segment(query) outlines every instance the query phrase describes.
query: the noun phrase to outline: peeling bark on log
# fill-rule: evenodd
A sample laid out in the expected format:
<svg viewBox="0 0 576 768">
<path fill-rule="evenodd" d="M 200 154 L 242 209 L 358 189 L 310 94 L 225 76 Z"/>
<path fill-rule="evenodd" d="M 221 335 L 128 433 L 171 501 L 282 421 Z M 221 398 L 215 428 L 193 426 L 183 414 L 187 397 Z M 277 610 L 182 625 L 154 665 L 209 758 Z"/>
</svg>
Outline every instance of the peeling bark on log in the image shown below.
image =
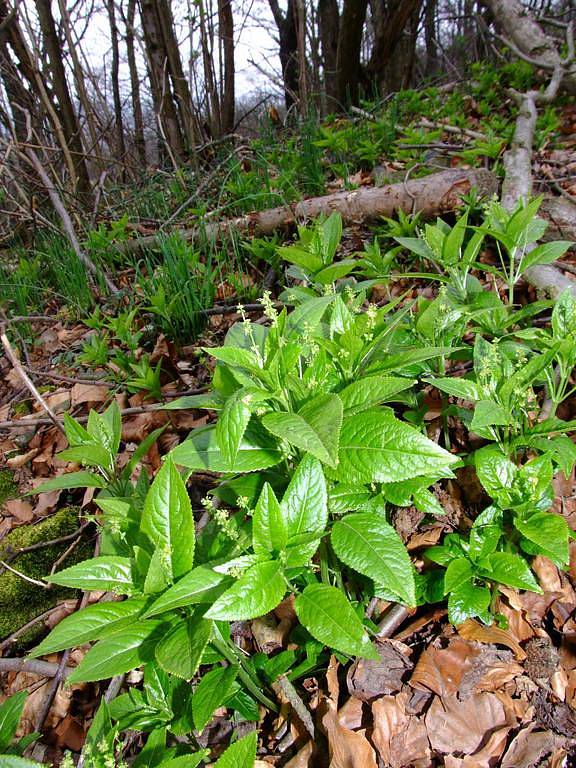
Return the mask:
<svg viewBox="0 0 576 768">
<path fill-rule="evenodd" d="M 340 191 L 330 195 L 303 200 L 290 206 L 283 206 L 219 222 L 207 223 L 201 228 L 179 230 L 179 234 L 190 242 L 197 239 L 201 231 L 209 237 L 218 237 L 232 231 L 243 232 L 253 236 L 270 234 L 279 229 L 286 228 L 300 221 L 316 217 L 322 214 L 329 215 L 335 211 L 341 214 L 345 223 L 394 215 L 398 210 L 420 212 L 424 218 L 452 211 L 461 204 L 462 197 L 475 187 L 481 196 L 488 197 L 498 191 L 498 181 L 492 172 L 481 169 L 443 171 L 423 178 L 381 187 L 362 188 L 352 191 Z M 156 248 L 160 240 L 158 234 L 129 241 L 117 247 L 124 252 L 143 248 Z"/>
</svg>

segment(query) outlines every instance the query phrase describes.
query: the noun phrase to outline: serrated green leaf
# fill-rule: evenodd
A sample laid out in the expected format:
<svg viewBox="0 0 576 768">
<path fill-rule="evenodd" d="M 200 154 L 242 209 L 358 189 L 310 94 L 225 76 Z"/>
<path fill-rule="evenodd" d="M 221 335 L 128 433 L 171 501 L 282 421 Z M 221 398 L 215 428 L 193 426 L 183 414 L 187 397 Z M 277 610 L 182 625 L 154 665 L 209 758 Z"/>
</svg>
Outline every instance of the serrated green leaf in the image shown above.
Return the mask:
<svg viewBox="0 0 576 768">
<path fill-rule="evenodd" d="M 239 668 L 232 666 L 227 667 L 216 667 L 205 674 L 194 691 L 192 702 L 192 709 L 195 728 L 201 733 L 212 717 L 215 710 L 225 704 L 232 691 L 234 682 Z"/>
<path fill-rule="evenodd" d="M 251 417 L 251 410 L 249 406 L 249 396 L 245 389 L 241 389 L 227 400 L 222 410 L 216 426 L 216 439 L 224 460 L 228 465 L 233 466 L 243 437 Z"/>
<path fill-rule="evenodd" d="M 212 602 L 221 590 L 222 583 L 226 580 L 226 576 L 211 569 L 206 566 L 198 566 L 191 571 L 165 592 L 151 605 L 144 615 L 145 619 L 171 610 L 190 605 Z"/>
<path fill-rule="evenodd" d="M 1 768 L 42 768 L 46 764 L 41 764 L 31 760 L 18 756 L 8 754 L 4 755 L 0 754 L 0 764 Z"/>
<path fill-rule="evenodd" d="M 379 659 L 378 653 L 371 643 L 357 614 L 342 592 L 336 588 L 325 584 L 313 584 L 306 587 L 302 593 L 296 597 L 295 604 L 296 613 L 300 621 L 313 637 L 323 644 L 347 654 L 364 658 Z"/>
<path fill-rule="evenodd" d="M 451 560 L 448 566 L 444 578 L 444 595 L 462 588 L 461 586 L 471 581 L 473 577 L 473 570 L 472 565 L 467 558 L 462 557 Z"/>
<path fill-rule="evenodd" d="M 554 336 L 557 340 L 567 338 L 574 339 L 576 332 L 576 298 L 570 289 L 566 289 L 558 298 L 553 309 L 551 322 Z"/>
<path fill-rule="evenodd" d="M 133 624 L 136 618 L 142 611 L 146 602 L 144 598 L 135 598 L 119 602 L 111 601 L 94 604 L 64 618 L 34 650 L 29 654 L 33 658 L 73 647 L 77 647 L 87 642 L 96 640 L 120 630 L 124 627 Z"/>
<path fill-rule="evenodd" d="M 154 650 L 158 642 L 164 635 L 165 623 L 158 620 L 151 620 L 138 622 L 125 628 L 120 632 L 97 642 L 95 646 L 91 648 L 81 662 L 68 679 L 69 683 L 98 681 L 125 673 L 154 659 Z"/>
<path fill-rule="evenodd" d="M 6 699 L 0 706 L 0 752 L 8 749 L 15 736 L 26 699 L 28 695 L 28 691 L 21 691 Z M 0 765 L 2 765 L 1 758 L 0 759 Z"/>
<path fill-rule="evenodd" d="M 466 582 L 450 593 L 448 600 L 448 615 L 450 622 L 456 626 L 463 623 L 469 618 L 478 617 L 486 623 L 490 623 L 490 613 L 489 608 L 491 600 L 491 593 L 489 589 L 485 587 L 476 586 L 471 582 Z"/>
<path fill-rule="evenodd" d="M 165 671 L 178 677 L 188 681 L 193 678 L 201 662 L 204 651 L 212 636 L 213 628 L 213 622 L 201 616 L 197 615 L 178 622 L 156 646 L 156 660 Z"/>
<path fill-rule="evenodd" d="M 270 484 L 266 482 L 264 485 L 254 512 L 252 524 L 253 548 L 256 553 L 279 553 L 285 548 L 287 541 L 287 533 L 284 518 L 278 501 Z"/>
<path fill-rule="evenodd" d="M 542 591 L 535 579 L 534 575 L 526 562 L 520 555 L 504 552 L 495 552 L 485 557 L 478 563 L 481 568 L 482 575 L 489 580 L 517 588 L 542 593 Z"/>
<path fill-rule="evenodd" d="M 261 372 L 261 366 L 257 356 L 251 350 L 230 346 L 212 348 L 204 348 L 205 352 L 213 357 L 229 366 L 242 368 L 250 372 Z"/>
<path fill-rule="evenodd" d="M 78 471 L 57 476 L 48 480 L 25 495 L 32 495 L 64 489 L 83 488 L 101 488 L 105 487 L 106 483 L 105 479 L 99 475 L 85 471 Z"/>
<path fill-rule="evenodd" d="M 210 427 L 205 429 L 195 430 L 187 440 L 171 451 L 170 455 L 175 463 L 191 469 L 212 471 L 219 473 L 238 473 L 249 472 L 266 469 L 279 463 L 282 459 L 282 453 L 271 439 L 266 440 L 262 435 L 256 436 L 250 432 L 249 428 L 240 444 L 234 465 L 230 466 L 224 459 L 219 448 L 214 427 Z"/>
<path fill-rule="evenodd" d="M 193 565 L 195 538 L 195 531 L 190 499 L 183 480 L 172 459 L 168 457 L 156 476 L 146 497 L 141 524 L 141 528 L 149 537 L 157 551 L 161 552 L 161 561 L 169 582 L 189 572 Z"/>
<path fill-rule="evenodd" d="M 557 566 L 562 567 L 569 562 L 569 542 L 570 530 L 564 518 L 552 513 L 539 512 L 524 520 L 516 517 L 513 524 L 523 536 L 538 547 L 541 553 L 553 561 Z"/>
<path fill-rule="evenodd" d="M 372 513 L 361 513 L 348 515 L 333 525 L 331 540 L 334 550 L 342 562 L 381 585 L 393 591 L 405 603 L 411 606 L 416 605 L 414 570 L 407 550 L 393 527 L 387 523 L 383 516 Z"/>
<path fill-rule="evenodd" d="M 338 471 L 338 478 L 345 482 L 369 483 L 374 482 L 396 482 L 432 473 L 451 474 L 449 466 L 459 460 L 417 430 L 386 413 L 369 411 L 344 420 L 342 428 Z"/>
<path fill-rule="evenodd" d="M 206 760 L 210 753 L 208 749 L 205 749 L 198 752 L 183 755 L 162 761 L 158 766 L 158 768 L 195 768 L 200 765 L 201 762 Z"/>
<path fill-rule="evenodd" d="M 107 590 L 114 591 L 120 594 L 129 594 L 133 589 L 133 581 L 132 574 L 133 562 L 130 558 L 115 556 L 102 556 L 95 558 L 89 559 L 46 577 L 45 581 L 63 586 L 85 590 Z"/>
<path fill-rule="evenodd" d="M 284 517 L 289 540 L 306 533 L 323 534 L 328 520 L 326 480 L 320 462 L 308 454 L 302 460 L 293 476 L 281 502 L 281 510 Z M 306 564 L 317 548 L 317 540 L 313 540 L 307 545 L 303 545 L 293 551 L 287 565 L 291 567 Z"/>
<path fill-rule="evenodd" d="M 257 731 L 253 731 L 248 734 L 227 748 L 212 768 L 253 768 L 255 761 L 258 735 Z"/>
<path fill-rule="evenodd" d="M 108 451 L 100 445 L 94 444 L 82 444 L 84 445 L 68 448 L 58 453 L 58 458 L 63 461 L 79 462 L 86 466 L 101 467 L 108 470 L 110 464 L 110 455 Z"/>
<path fill-rule="evenodd" d="M 470 430 L 481 436 L 490 438 L 491 433 L 486 431 L 488 427 L 497 426 L 505 426 L 511 423 L 511 418 L 504 408 L 494 401 L 488 400 L 480 400 L 475 406 L 472 420 L 470 424 Z"/>
<path fill-rule="evenodd" d="M 343 406 L 345 416 L 352 416 L 389 401 L 397 394 L 411 388 L 417 381 L 400 377 L 384 376 L 369 376 L 352 383 L 339 393 Z"/>
<path fill-rule="evenodd" d="M 351 486 L 344 483 L 338 483 L 330 491 L 328 503 L 330 511 L 334 514 L 342 514 L 348 512 L 355 511 L 359 509 L 370 500 L 372 493 L 362 486 Z"/>
<path fill-rule="evenodd" d="M 444 393 L 472 402 L 475 402 L 482 399 L 484 394 L 483 389 L 480 385 L 473 381 L 460 378 L 433 378 L 428 382 Z"/>
<path fill-rule="evenodd" d="M 205 614 L 207 618 L 229 621 L 253 619 L 263 615 L 274 609 L 281 601 L 286 591 L 286 585 L 279 561 L 269 561 L 257 564 L 247 569 L 231 588 L 222 594 Z"/>
</svg>

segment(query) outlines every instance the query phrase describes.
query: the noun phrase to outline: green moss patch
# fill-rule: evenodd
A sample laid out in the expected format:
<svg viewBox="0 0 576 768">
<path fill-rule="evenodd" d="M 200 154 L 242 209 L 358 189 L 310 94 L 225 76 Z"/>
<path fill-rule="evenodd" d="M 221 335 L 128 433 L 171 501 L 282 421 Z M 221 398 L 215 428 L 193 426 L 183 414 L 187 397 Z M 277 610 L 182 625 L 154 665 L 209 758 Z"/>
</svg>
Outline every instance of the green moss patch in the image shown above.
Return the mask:
<svg viewBox="0 0 576 768">
<path fill-rule="evenodd" d="M 0 470 L 0 509 L 7 500 L 12 498 L 17 495 L 18 489 L 13 477 L 13 473 L 9 470 L 5 469 L 6 470 Z"/>
<path fill-rule="evenodd" d="M 0 575 L 0 640 L 6 637 L 43 612 L 56 605 L 59 601 L 77 596 L 77 591 L 62 587 L 57 587 L 47 590 L 26 581 L 5 569 Z M 41 542 L 54 540 L 74 532 L 79 527 L 78 508 L 62 508 L 49 518 L 35 524 L 21 526 L 11 531 L 0 543 L 0 559 L 5 560 L 15 551 Z M 49 573 L 54 563 L 70 545 L 70 541 L 43 548 L 18 556 L 11 564 L 17 570 L 32 578 L 40 580 Z M 91 556 L 90 545 L 86 542 L 76 547 L 60 567 L 64 568 Z M 40 623 L 20 638 L 18 645 L 22 646 L 32 641 L 44 631 L 44 624 Z"/>
</svg>

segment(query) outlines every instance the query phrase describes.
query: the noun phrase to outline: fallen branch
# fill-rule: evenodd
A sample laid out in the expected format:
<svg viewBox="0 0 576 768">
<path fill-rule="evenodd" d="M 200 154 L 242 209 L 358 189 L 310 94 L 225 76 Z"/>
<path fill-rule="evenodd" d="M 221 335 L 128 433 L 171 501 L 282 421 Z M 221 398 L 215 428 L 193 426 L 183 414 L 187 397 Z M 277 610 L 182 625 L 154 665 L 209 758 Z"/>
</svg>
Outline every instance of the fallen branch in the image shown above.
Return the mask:
<svg viewBox="0 0 576 768">
<path fill-rule="evenodd" d="M 498 181 L 494 174 L 484 169 L 459 169 L 444 171 L 422 178 L 380 187 L 364 187 L 352 191 L 344 190 L 325 196 L 306 199 L 299 202 L 218 222 L 210 223 L 190 229 L 178 230 L 178 234 L 187 241 L 194 241 L 202 234 L 210 238 L 224 236 L 231 232 L 243 232 L 252 236 L 272 234 L 276 230 L 291 226 L 300 221 L 336 212 L 340 213 L 345 223 L 394 215 L 398 210 L 420 212 L 424 218 L 455 210 L 461 203 L 462 197 L 475 187 L 481 196 L 488 197 L 498 191 Z M 127 241 L 116 247 L 122 252 L 129 252 L 140 249 L 157 247 L 162 235 L 154 235 Z"/>
<path fill-rule="evenodd" d="M 2 658 L 0 661 L 0 673 L 11 672 L 26 672 L 43 677 L 47 677 L 52 678 L 57 676 L 60 664 L 32 659 L 10 658 Z M 68 677 L 74 670 L 70 667 L 65 667 L 62 671 L 62 679 Z"/>
</svg>

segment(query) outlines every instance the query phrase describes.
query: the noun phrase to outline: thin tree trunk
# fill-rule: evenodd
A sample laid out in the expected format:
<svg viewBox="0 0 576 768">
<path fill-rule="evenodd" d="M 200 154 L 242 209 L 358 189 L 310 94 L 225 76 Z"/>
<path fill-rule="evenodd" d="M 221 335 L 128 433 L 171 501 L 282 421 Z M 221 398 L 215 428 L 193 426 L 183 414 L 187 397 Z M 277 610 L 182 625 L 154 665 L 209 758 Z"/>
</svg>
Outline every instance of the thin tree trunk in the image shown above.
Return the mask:
<svg viewBox="0 0 576 768">
<path fill-rule="evenodd" d="M 129 71 L 130 76 L 132 105 L 134 125 L 134 140 L 137 156 L 142 168 L 145 168 L 147 163 L 141 99 L 140 90 L 140 81 L 136 61 L 134 38 L 134 28 L 136 5 L 136 0 L 128 0 L 127 13 L 125 23 L 126 29 L 125 38 Z"/>
<path fill-rule="evenodd" d="M 111 77 L 113 96 L 115 119 L 115 125 L 116 141 L 118 156 L 121 162 L 125 162 L 125 157 L 126 153 L 125 146 L 122 106 L 119 81 L 119 47 L 114 0 L 106 0 L 107 9 L 110 27 L 112 51 L 112 58 Z"/>
<path fill-rule="evenodd" d="M 66 141 L 73 155 L 73 159 L 78 181 L 78 191 L 84 205 L 89 206 L 92 202 L 92 190 L 79 125 L 68 87 L 60 44 L 51 7 L 51 0 L 35 0 L 39 20 L 45 46 L 48 56 L 50 70 L 52 78 L 52 88 L 57 100 L 59 115 Z"/>
<path fill-rule="evenodd" d="M 357 105 L 359 96 L 359 85 L 361 69 L 360 62 L 361 43 L 368 4 L 368 0 L 345 0 L 340 20 L 338 41 L 336 75 L 338 103 L 341 107 L 348 104 Z"/>
<path fill-rule="evenodd" d="M 288 111 L 298 100 L 299 94 L 298 39 L 296 17 L 295 0 L 288 0 L 286 14 L 282 14 L 278 0 L 268 0 L 279 34 L 279 54 L 284 84 L 285 104 Z"/>
<path fill-rule="evenodd" d="M 235 123 L 235 71 L 234 48 L 234 24 L 231 0 L 218 0 L 219 28 L 219 36 L 223 53 L 223 78 L 221 100 L 221 111 L 222 129 L 224 134 L 229 134 L 233 132 Z"/>
<path fill-rule="evenodd" d="M 438 63 L 437 38 L 436 18 L 437 0 L 426 0 L 424 27 L 426 51 L 426 63 L 425 72 L 428 77 L 432 76 L 437 73 Z"/>
<path fill-rule="evenodd" d="M 333 111 L 335 107 L 335 101 L 338 97 L 337 84 L 337 56 L 340 18 L 339 17 L 338 0 L 318 0 L 318 20 L 323 62 L 324 80 L 328 111 Z"/>
</svg>

